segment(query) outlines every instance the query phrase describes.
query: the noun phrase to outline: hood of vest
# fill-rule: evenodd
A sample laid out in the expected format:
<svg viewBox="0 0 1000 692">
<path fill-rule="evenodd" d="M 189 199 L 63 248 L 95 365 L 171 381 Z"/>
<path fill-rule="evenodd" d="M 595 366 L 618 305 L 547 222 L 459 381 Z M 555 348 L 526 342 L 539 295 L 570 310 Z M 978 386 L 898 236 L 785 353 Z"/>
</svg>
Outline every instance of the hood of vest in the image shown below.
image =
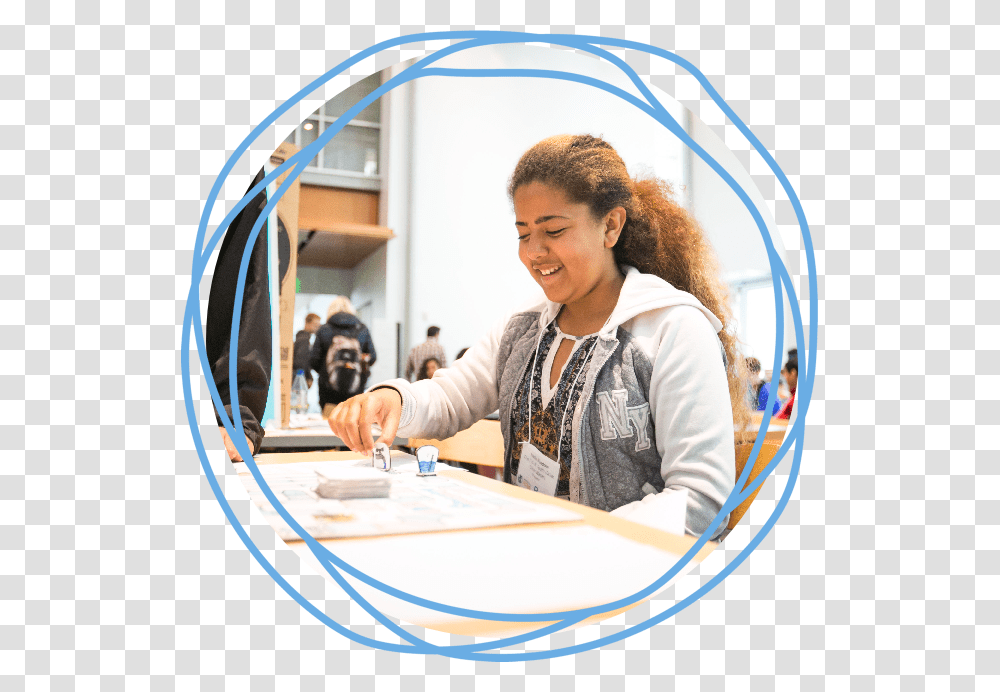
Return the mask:
<svg viewBox="0 0 1000 692">
<path fill-rule="evenodd" d="M 625 278 L 617 304 L 607 323 L 599 332 L 603 338 L 612 338 L 620 325 L 643 313 L 662 308 L 683 305 L 693 307 L 701 311 L 709 321 L 717 334 L 723 327 L 721 321 L 692 294 L 679 290 L 658 276 L 641 273 L 634 267 L 622 266 Z M 545 326 L 555 317 L 562 305 L 544 299 L 539 319 L 541 326 Z"/>
</svg>

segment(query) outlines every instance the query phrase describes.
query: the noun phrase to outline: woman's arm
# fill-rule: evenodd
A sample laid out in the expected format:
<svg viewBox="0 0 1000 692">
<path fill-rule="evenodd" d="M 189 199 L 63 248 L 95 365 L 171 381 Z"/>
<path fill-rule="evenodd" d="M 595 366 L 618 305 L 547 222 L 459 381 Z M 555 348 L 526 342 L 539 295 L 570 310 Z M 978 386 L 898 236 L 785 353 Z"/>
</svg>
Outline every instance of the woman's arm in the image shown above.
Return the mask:
<svg viewBox="0 0 1000 692">
<path fill-rule="evenodd" d="M 379 387 L 388 386 L 399 391 L 403 401 L 399 432 L 402 436 L 445 439 L 468 427 L 496 409 L 498 405 L 498 383 L 496 379 L 496 359 L 503 333 L 511 314 L 496 322 L 488 333 L 466 352 L 464 357 L 447 368 L 439 369 L 431 379 L 411 383 L 404 379 L 396 379 L 381 383 Z"/>
<path fill-rule="evenodd" d="M 668 494 L 687 488 L 686 532 L 695 535 L 704 533 L 735 486 L 735 450 L 732 408 L 718 338 L 709 322 L 699 310 L 684 305 L 663 309 L 657 317 L 660 321 L 653 342 L 658 346 L 653 358 L 653 372 L 650 383 L 649 401 L 654 424 L 657 450 L 662 460 L 661 473 L 665 486 L 664 491 L 617 509 L 612 513 L 653 525 L 657 517 L 657 505 L 665 501 Z M 723 517 L 712 538 L 719 536 L 726 529 L 727 517 Z"/>
<path fill-rule="evenodd" d="M 371 431 L 372 424 L 377 423 L 381 429 L 379 441 L 388 444 L 397 436 L 445 439 L 466 428 L 496 409 L 498 396 L 495 373 L 497 354 L 506 318 L 475 346 L 476 355 L 470 358 L 473 349 L 462 359 L 463 367 L 439 370 L 432 379 L 414 383 L 401 379 L 380 383 L 365 393 L 351 398 L 337 406 L 329 418 L 330 429 L 354 451 L 369 454 L 374 446 Z"/>
</svg>

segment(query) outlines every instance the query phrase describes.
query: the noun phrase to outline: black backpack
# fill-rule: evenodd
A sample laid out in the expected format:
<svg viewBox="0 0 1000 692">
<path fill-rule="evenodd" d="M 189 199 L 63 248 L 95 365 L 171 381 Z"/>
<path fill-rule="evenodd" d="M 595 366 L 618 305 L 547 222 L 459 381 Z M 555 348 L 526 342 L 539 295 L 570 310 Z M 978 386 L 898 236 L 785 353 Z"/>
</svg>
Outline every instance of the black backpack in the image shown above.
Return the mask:
<svg viewBox="0 0 1000 692">
<path fill-rule="evenodd" d="M 367 376 L 367 364 L 364 360 L 359 337 L 362 328 L 359 324 L 352 334 L 335 333 L 326 355 L 326 369 L 329 384 L 333 391 L 342 396 L 352 396 L 359 393 Z"/>
</svg>

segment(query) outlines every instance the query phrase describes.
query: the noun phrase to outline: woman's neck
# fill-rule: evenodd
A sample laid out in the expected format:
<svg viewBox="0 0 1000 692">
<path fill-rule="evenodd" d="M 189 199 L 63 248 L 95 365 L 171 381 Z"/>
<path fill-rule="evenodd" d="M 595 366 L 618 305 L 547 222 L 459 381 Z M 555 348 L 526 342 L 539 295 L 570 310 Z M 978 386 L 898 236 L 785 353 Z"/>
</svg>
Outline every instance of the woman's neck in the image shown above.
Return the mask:
<svg viewBox="0 0 1000 692">
<path fill-rule="evenodd" d="M 565 333 L 572 336 L 585 336 L 599 331 L 616 308 L 625 277 L 615 264 L 614 274 L 599 282 L 592 290 L 579 300 L 563 306 L 558 316 L 558 326 Z"/>
</svg>

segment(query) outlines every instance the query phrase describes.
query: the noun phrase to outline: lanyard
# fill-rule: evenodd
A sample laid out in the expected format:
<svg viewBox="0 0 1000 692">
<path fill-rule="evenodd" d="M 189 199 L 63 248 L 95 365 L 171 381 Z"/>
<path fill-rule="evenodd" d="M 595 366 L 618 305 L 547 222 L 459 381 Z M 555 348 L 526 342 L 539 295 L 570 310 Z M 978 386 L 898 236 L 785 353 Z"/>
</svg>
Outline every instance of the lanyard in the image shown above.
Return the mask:
<svg viewBox="0 0 1000 692">
<path fill-rule="evenodd" d="M 586 368 L 587 364 L 592 356 L 600 339 L 599 330 L 589 353 L 584 357 L 583 364 L 578 371 L 567 394 L 566 401 L 557 439 L 557 462 L 561 462 L 561 446 L 562 436 L 573 393 L 575 389 L 580 376 Z M 537 342 L 533 365 L 529 381 L 528 424 L 528 444 L 531 444 L 532 407 L 533 399 L 533 383 L 535 371 L 539 364 L 538 359 L 541 341 L 549 326 L 556 321 L 557 316 L 541 331 Z M 570 359 L 566 359 L 568 364 Z"/>
</svg>

